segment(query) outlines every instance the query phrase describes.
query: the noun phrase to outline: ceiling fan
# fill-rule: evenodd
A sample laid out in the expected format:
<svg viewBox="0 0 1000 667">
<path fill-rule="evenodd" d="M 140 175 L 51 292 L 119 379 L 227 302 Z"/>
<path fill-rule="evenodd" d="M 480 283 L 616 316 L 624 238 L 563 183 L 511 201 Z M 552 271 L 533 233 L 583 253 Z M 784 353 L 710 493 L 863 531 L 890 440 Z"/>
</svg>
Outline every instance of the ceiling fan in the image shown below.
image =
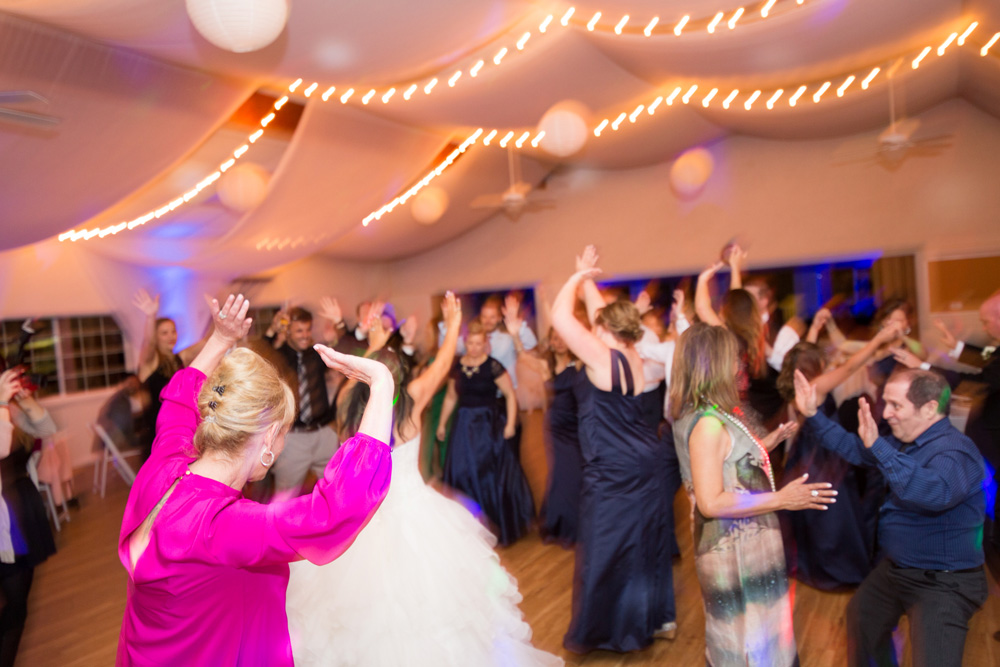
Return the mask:
<svg viewBox="0 0 1000 667">
<path fill-rule="evenodd" d="M 869 148 L 865 149 L 860 156 L 842 161 L 837 164 L 856 162 L 876 162 L 891 169 L 899 166 L 906 157 L 934 157 L 952 145 L 950 140 L 953 135 L 946 134 L 916 138 L 915 134 L 920 127 L 920 119 L 897 116 L 897 104 L 895 92 L 895 73 L 903 62 L 900 58 L 887 70 L 890 124 L 877 136 L 877 145 L 873 151 Z"/>
<path fill-rule="evenodd" d="M 12 107 L 35 104 L 49 105 L 49 100 L 36 92 L 23 90 L 21 91 L 0 91 L 0 121 L 9 121 L 45 127 L 52 127 L 60 123 L 62 119 L 49 115 Z"/>
<path fill-rule="evenodd" d="M 547 199 L 542 199 L 536 196 L 530 196 L 534 189 L 530 184 L 521 180 L 520 162 L 513 145 L 508 145 L 508 162 L 509 188 L 502 193 L 481 195 L 473 200 L 469 206 L 478 209 L 500 209 L 510 218 L 516 220 L 524 210 L 539 210 L 554 207 L 555 201 Z"/>
</svg>

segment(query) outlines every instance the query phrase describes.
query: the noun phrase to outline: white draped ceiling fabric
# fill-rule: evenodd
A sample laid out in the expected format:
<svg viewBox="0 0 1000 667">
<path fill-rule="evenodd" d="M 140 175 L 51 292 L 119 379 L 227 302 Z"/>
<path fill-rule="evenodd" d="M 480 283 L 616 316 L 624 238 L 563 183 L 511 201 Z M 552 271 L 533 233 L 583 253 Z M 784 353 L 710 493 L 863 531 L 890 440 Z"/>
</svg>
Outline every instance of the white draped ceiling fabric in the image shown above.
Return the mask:
<svg viewBox="0 0 1000 667">
<path fill-rule="evenodd" d="M 226 126 L 231 114 L 253 91 L 281 93 L 297 78 L 339 90 L 328 102 L 293 94 L 306 108 L 291 140 L 266 139 L 245 156 L 272 171 L 267 197 L 256 209 L 240 214 L 225 209 L 209 191 L 193 204 L 117 236 L 77 243 L 127 262 L 212 268 L 217 272 L 258 272 L 316 252 L 344 258 L 380 260 L 413 255 L 461 234 L 494 213 L 468 207 L 474 197 L 507 188 L 507 156 L 497 147 L 474 146 L 434 183 L 448 191 L 451 206 L 434 226 L 419 225 L 404 205 L 365 228 L 360 220 L 422 177 L 442 153 L 477 129 L 532 130 L 548 107 L 572 99 L 592 110 L 594 123 L 645 102 L 668 87 L 698 82 L 723 89 L 767 89 L 823 80 L 892 60 L 978 21 L 980 42 L 1000 28 L 1000 3 L 983 0 L 827 0 L 780 0 L 771 19 L 746 22 L 733 31 L 617 35 L 606 28 L 626 13 L 641 25 L 657 14 L 667 26 L 685 14 L 702 18 L 743 6 L 758 13 L 761 5 L 733 0 L 587 0 L 574 4 L 577 18 L 604 12 L 604 30 L 557 26 L 570 3 L 469 0 L 351 2 L 292 0 L 288 26 L 275 43 L 253 54 L 231 54 L 209 45 L 191 26 L 182 0 L 0 0 L 0 89 L 35 90 L 51 101 L 42 111 L 62 118 L 58 126 L 44 130 L 0 122 L 0 250 L 31 244 L 72 228 L 105 226 L 133 218 L 173 198 L 226 160 L 246 136 Z M 589 142 L 579 154 L 559 160 L 525 145 L 521 167 L 525 179 L 536 184 L 560 165 L 621 170 L 671 160 L 685 149 L 736 133 L 787 140 L 848 135 L 888 125 L 888 93 L 884 76 L 865 93 L 767 110 L 763 102 L 750 110 L 675 104 Z M 978 49 L 963 49 L 915 70 L 901 66 L 896 78 L 900 102 L 910 116 L 958 96 L 1000 117 L 1000 59 L 979 57 Z M 441 78 L 432 94 L 363 105 L 359 99 L 368 86 L 383 91 Z M 511 51 L 500 67 L 490 64 L 500 46 L 511 46 L 527 31 L 533 32 L 523 51 Z M 468 68 L 481 57 L 489 63 L 471 80 Z M 445 81 L 459 68 L 467 72 L 453 89 Z M 548 13 L 557 17 L 543 36 L 537 28 Z M 338 95 L 350 86 L 360 91 L 345 105 Z"/>
</svg>

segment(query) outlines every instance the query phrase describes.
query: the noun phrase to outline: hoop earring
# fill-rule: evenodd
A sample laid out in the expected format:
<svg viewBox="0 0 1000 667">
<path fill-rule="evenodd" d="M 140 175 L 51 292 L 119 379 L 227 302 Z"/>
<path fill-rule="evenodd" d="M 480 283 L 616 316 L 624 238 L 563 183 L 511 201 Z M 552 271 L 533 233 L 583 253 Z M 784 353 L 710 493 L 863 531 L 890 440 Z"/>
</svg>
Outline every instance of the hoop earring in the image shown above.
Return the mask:
<svg viewBox="0 0 1000 667">
<path fill-rule="evenodd" d="M 260 460 L 261 464 L 266 468 L 271 466 L 273 463 L 275 458 L 274 454 L 272 450 L 267 450 L 261 453 Z M 265 454 L 270 456 L 269 460 L 265 461 Z"/>
</svg>

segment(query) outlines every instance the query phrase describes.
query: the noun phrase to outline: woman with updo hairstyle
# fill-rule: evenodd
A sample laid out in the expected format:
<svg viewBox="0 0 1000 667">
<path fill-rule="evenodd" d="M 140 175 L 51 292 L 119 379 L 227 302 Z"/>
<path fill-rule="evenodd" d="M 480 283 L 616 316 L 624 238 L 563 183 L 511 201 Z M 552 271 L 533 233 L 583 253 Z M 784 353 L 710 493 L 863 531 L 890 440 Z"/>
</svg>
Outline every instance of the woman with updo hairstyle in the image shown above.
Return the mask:
<svg viewBox="0 0 1000 667">
<path fill-rule="evenodd" d="M 670 404 L 675 420 L 674 437 L 684 485 L 692 501 L 692 524 L 696 571 L 705 607 L 706 661 L 714 667 L 789 667 L 798 664 L 787 575 L 777 510 L 823 510 L 835 499 L 829 483 L 806 483 L 807 476 L 797 477 L 778 491 L 768 452 L 794 432 L 794 424 L 785 424 L 763 438 L 745 418 L 736 383 L 740 347 L 735 336 L 725 328 L 699 322 L 680 336 L 674 359 L 670 384 Z"/>
<path fill-rule="evenodd" d="M 231 295 L 223 306 L 212 300 L 214 331 L 190 366 L 176 372 L 164 390 L 152 453 L 131 488 L 119 538 L 119 557 L 129 577 L 127 602 L 118 645 L 117 665 L 195 665 L 288 666 L 294 665 L 284 605 L 290 562 L 305 559 L 318 564 L 328 563 L 345 551 L 378 508 L 388 489 L 391 467 L 388 445 L 394 385 L 388 370 L 376 361 L 339 354 L 320 344 L 316 348 L 328 366 L 370 386 L 371 395 L 356 436 L 340 446 L 311 494 L 265 506 L 241 497 L 245 483 L 262 479 L 281 452 L 295 411 L 293 394 L 271 364 L 247 348 L 226 352 L 250 330 L 249 301 Z"/>
<path fill-rule="evenodd" d="M 501 545 L 510 545 L 526 533 L 534 516 L 534 500 L 513 443 L 516 433 L 517 403 L 511 379 L 501 363 L 490 356 L 489 340 L 485 328 L 478 318 L 468 324 L 465 340 L 466 353 L 452 365 L 436 437 L 442 440 L 446 437 L 446 426 L 453 412 L 455 416 L 448 437 L 447 452 L 443 469 L 443 483 L 470 498 L 477 503 L 494 530 Z M 503 395 L 506 411 L 503 415 L 497 407 L 497 391 Z"/>
<path fill-rule="evenodd" d="M 599 649 L 623 652 L 644 649 L 658 636 L 672 638 L 677 631 L 672 578 L 672 499 L 669 495 L 666 448 L 642 417 L 643 363 L 634 345 L 641 338 L 640 315 L 634 304 L 623 300 L 606 305 L 592 278 L 599 273 L 595 247 L 588 246 L 577 260 L 576 271 L 564 285 L 552 305 L 552 326 L 584 366 L 578 395 L 579 437 L 583 461 L 573 587 L 572 618 L 563 643 L 571 651 L 582 653 Z M 581 283 L 593 331 L 574 317 L 574 303 Z"/>
</svg>

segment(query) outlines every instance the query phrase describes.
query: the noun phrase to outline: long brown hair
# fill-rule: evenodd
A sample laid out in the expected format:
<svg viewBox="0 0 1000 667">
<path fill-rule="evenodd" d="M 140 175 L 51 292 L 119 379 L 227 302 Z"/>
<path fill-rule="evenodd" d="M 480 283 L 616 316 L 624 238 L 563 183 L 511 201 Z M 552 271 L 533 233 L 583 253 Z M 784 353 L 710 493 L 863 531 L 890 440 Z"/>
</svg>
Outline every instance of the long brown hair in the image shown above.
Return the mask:
<svg viewBox="0 0 1000 667">
<path fill-rule="evenodd" d="M 675 352 L 670 382 L 670 402 L 673 419 L 679 419 L 683 414 L 716 404 L 724 412 L 731 412 L 739 403 L 739 395 L 736 382 L 736 369 L 739 348 L 736 336 L 725 328 L 713 326 L 703 323 L 695 323 L 680 336 Z"/>
<path fill-rule="evenodd" d="M 742 343 L 741 348 L 745 348 L 748 375 L 758 378 L 764 375 L 766 360 L 766 335 L 762 318 L 756 299 L 745 289 L 734 289 L 728 291 L 723 298 L 720 314 L 727 327 Z"/>
</svg>

